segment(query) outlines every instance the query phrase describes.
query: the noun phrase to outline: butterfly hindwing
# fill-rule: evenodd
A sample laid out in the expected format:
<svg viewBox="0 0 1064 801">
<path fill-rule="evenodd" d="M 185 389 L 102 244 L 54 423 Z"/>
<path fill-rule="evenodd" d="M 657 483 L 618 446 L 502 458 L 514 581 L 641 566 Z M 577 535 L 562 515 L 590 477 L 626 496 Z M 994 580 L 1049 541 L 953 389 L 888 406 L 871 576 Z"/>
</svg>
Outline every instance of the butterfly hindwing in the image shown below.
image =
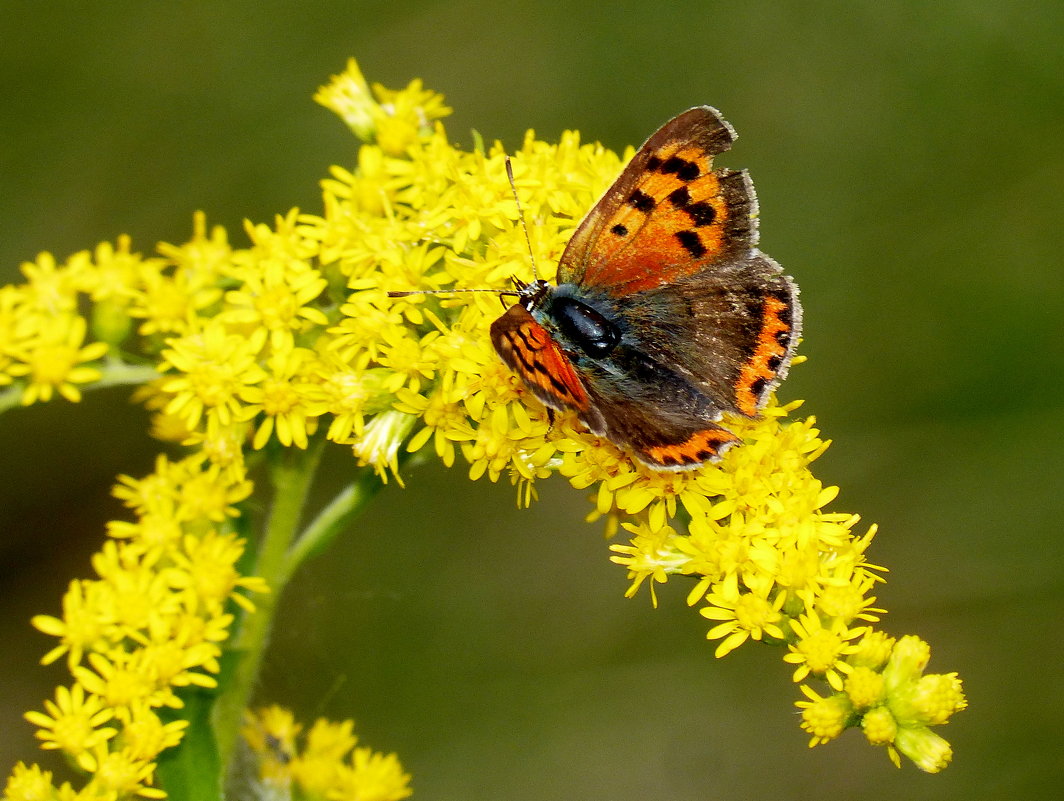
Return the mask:
<svg viewBox="0 0 1064 801">
<path fill-rule="evenodd" d="M 715 403 L 683 376 L 639 350 L 622 342 L 607 359 L 587 363 L 583 360 L 577 361 L 593 409 L 602 420 L 603 433 L 612 442 L 631 451 L 642 461 L 657 469 L 686 469 L 716 458 L 729 446 L 738 442 L 737 437 L 716 423 L 722 414 Z"/>
<path fill-rule="evenodd" d="M 728 149 L 735 138 L 734 129 L 711 107 L 695 107 L 671 120 L 642 146 L 613 185 L 586 216 L 569 243 L 561 259 L 558 273 L 559 281 L 603 288 L 617 296 L 644 290 L 702 271 L 707 265 L 734 257 L 756 244 L 756 197 L 745 171 L 712 170 L 712 157 Z"/>
<path fill-rule="evenodd" d="M 682 375 L 722 411 L 754 417 L 772 390 L 786 375 L 801 328 L 801 313 L 797 287 L 773 260 L 756 250 L 737 263 L 719 266 L 648 291 L 615 300 L 615 314 L 624 321 L 625 340 L 658 363 Z"/>
</svg>

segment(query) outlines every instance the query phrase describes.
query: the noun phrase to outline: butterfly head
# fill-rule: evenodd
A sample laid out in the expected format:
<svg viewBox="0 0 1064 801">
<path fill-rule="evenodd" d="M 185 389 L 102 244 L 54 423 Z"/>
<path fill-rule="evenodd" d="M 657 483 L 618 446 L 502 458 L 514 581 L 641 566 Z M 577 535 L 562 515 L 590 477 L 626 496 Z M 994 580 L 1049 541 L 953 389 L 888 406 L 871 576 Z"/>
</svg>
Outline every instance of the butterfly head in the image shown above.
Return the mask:
<svg viewBox="0 0 1064 801">
<path fill-rule="evenodd" d="M 525 282 L 513 276 L 511 279 L 518 297 L 518 303 L 529 311 L 542 305 L 553 289 L 545 279 L 535 279 L 530 282 Z"/>
</svg>

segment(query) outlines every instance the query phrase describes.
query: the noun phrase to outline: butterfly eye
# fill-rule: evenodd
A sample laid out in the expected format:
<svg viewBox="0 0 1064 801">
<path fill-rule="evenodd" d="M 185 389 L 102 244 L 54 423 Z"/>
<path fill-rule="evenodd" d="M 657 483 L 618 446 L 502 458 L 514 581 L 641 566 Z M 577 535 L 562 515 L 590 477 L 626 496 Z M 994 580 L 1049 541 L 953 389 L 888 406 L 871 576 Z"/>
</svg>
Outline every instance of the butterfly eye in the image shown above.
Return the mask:
<svg viewBox="0 0 1064 801">
<path fill-rule="evenodd" d="M 620 334 L 616 326 L 594 309 L 575 299 L 566 297 L 555 297 L 550 307 L 550 315 L 556 323 L 562 334 L 592 358 L 603 358 L 620 342 Z"/>
</svg>

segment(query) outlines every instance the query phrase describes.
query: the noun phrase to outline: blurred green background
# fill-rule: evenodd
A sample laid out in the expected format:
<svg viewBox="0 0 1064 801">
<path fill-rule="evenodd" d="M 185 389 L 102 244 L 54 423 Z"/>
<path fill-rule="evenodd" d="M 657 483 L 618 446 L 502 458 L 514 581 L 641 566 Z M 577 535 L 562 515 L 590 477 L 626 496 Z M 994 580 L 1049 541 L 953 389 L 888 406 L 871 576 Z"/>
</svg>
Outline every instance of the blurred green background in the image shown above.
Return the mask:
<svg viewBox="0 0 1064 801">
<path fill-rule="evenodd" d="M 290 705 L 302 716 L 354 717 L 365 744 L 400 754 L 419 799 L 626 799 L 987 798 L 1051 797 L 1064 787 L 1064 644 L 1064 455 L 1061 436 L 1064 296 L 1064 6 L 1059 0 L 811 3 L 369 2 L 240 2 L 0 3 L 0 267 L 7 282 L 42 249 L 61 257 L 129 232 L 140 251 L 189 236 L 192 210 L 203 209 L 243 244 L 241 220 L 319 206 L 317 183 L 331 163 L 352 164 L 355 141 L 310 95 L 354 54 L 370 79 L 397 88 L 416 76 L 445 94 L 456 112 L 446 123 L 453 140 L 469 145 L 471 127 L 514 148 L 526 127 L 551 140 L 568 127 L 616 148 L 638 143 L 670 116 L 695 103 L 720 107 L 742 137 L 723 163 L 751 168 L 762 204 L 762 246 L 800 281 L 807 316 L 802 364 L 783 387 L 783 399 L 803 398 L 835 445 L 816 467 L 820 478 L 843 488 L 836 506 L 882 524 L 870 558 L 892 570 L 879 595 L 888 632 L 921 634 L 933 645 L 931 671 L 960 671 L 972 705 L 941 732 L 955 745 L 955 764 L 939 777 L 894 767 L 855 733 L 810 752 L 791 705 L 798 695 L 776 649 L 749 647 L 719 662 L 703 638 L 706 622 L 682 604 L 687 584 L 670 583 L 656 612 L 645 595 L 625 601 L 625 573 L 611 564 L 598 527 L 583 524 L 585 498 L 561 484 L 544 484 L 540 504 L 518 512 L 511 487 L 468 483 L 462 469 L 409 473 L 405 490 L 392 486 L 330 555 L 306 568 L 287 598 L 260 699 Z M 68 580 L 85 575 L 116 505 L 107 494 L 116 473 L 146 473 L 155 453 L 142 416 L 117 392 L 85 402 L 12 412 L 0 419 L 0 775 L 18 759 L 43 760 L 20 713 L 39 706 L 65 675 L 34 663 L 52 643 L 27 626 L 32 613 L 55 613 Z M 352 469 L 340 449 L 330 461 L 335 482 Z"/>
</svg>

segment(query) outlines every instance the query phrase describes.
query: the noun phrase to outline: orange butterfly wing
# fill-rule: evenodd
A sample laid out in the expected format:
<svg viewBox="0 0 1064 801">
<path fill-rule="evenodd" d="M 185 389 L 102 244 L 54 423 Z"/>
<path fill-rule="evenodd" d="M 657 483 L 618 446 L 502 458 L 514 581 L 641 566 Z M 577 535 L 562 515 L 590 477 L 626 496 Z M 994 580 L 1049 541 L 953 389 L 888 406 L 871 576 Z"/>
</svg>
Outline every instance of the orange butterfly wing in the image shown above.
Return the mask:
<svg viewBox="0 0 1064 801">
<path fill-rule="evenodd" d="M 525 383 L 539 400 L 550 407 L 558 410 L 575 409 L 582 417 L 590 412 L 590 400 L 579 374 L 548 331 L 539 323 L 525 307 L 518 302 L 492 323 L 490 332 L 493 345 L 503 360 Z M 596 433 L 602 433 L 601 425 Z"/>
<path fill-rule="evenodd" d="M 700 272 L 710 264 L 742 255 L 756 243 L 756 198 L 745 171 L 712 170 L 712 157 L 729 149 L 737 134 L 712 107 L 697 107 L 684 112 L 666 124 L 641 147 L 614 184 L 587 215 L 565 249 L 559 265 L 559 281 L 602 288 L 616 296 L 647 290 Z"/>
</svg>

